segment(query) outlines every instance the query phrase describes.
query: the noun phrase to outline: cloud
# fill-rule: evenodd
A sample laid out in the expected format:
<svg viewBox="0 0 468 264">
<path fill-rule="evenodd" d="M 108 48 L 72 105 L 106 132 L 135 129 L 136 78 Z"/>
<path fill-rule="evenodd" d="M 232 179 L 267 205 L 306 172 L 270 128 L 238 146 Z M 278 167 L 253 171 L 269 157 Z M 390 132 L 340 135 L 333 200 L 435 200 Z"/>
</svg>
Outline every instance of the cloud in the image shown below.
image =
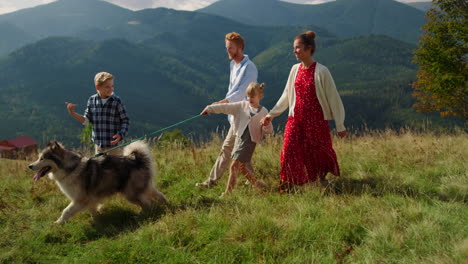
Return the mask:
<svg viewBox="0 0 468 264">
<path fill-rule="evenodd" d="M 46 4 L 54 1 L 56 0 L 0 0 L 0 14 L 5 13 L 12 12 L 21 9 L 32 7 L 39 5 Z"/>
<path fill-rule="evenodd" d="M 0 5 L 0 14 L 8 13 L 16 11 L 18 9 L 11 7 L 1 7 Z"/>
<path fill-rule="evenodd" d="M 211 4 L 218 0 L 105 0 L 107 1 L 129 9 L 136 10 L 147 8 L 153 8 L 162 7 L 171 8 L 179 10 L 187 10 L 191 11 L 202 8 Z"/>
</svg>

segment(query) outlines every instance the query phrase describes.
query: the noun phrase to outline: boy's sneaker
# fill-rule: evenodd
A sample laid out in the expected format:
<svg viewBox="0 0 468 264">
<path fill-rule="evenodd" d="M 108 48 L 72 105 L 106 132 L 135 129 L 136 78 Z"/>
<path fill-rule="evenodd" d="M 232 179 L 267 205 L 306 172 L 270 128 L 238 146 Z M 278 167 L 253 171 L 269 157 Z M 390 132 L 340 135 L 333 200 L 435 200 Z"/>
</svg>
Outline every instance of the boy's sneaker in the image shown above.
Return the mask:
<svg viewBox="0 0 468 264">
<path fill-rule="evenodd" d="M 205 181 L 200 183 L 196 183 L 195 185 L 196 187 L 205 188 L 210 188 L 216 185 L 216 182 L 210 179 L 209 179 Z"/>
</svg>

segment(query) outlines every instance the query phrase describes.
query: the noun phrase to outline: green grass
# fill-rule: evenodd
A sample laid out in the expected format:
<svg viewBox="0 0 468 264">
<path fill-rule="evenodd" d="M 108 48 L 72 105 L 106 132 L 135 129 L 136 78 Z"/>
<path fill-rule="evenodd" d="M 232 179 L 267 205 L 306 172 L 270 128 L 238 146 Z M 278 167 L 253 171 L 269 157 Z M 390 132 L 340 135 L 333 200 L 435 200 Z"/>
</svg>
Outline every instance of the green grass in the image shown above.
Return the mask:
<svg viewBox="0 0 468 264">
<path fill-rule="evenodd" d="M 25 161 L 0 160 L 0 263 L 464 263 L 468 257 L 468 212 L 467 203 L 468 183 L 468 138 L 465 133 L 437 135 L 429 133 L 396 132 L 386 131 L 343 139 L 333 138 L 343 176 L 329 179 L 334 183 L 327 188 L 311 184 L 304 185 L 285 195 L 275 192 L 278 183 L 279 157 L 282 141 L 281 136 L 271 137 L 255 151 L 254 164 L 259 177 L 271 187 L 270 192 L 260 193 L 243 184 L 242 178 L 231 196 L 219 199 L 228 175 L 213 189 L 196 189 L 194 184 L 206 178 L 219 151 L 221 140 L 215 137 L 212 141 L 197 147 L 184 147 L 174 144 L 152 149 L 159 172 L 157 184 L 172 203 L 169 209 L 156 208 L 153 212 L 139 214 L 139 209 L 118 196 L 106 202 L 102 215 L 93 220 L 87 212 L 79 214 L 63 225 L 53 224 L 68 202 L 52 181 L 45 178 L 35 184 Z"/>
</svg>

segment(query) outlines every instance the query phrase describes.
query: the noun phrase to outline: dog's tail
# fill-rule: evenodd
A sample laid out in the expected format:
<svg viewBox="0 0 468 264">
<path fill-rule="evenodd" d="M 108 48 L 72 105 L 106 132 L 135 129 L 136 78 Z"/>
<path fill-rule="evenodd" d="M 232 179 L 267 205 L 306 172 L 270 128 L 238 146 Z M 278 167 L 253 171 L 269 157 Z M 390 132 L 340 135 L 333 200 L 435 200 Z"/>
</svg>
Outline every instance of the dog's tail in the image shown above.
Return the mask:
<svg viewBox="0 0 468 264">
<path fill-rule="evenodd" d="M 123 155 L 126 156 L 134 156 L 136 161 L 138 161 L 142 163 L 141 165 L 147 168 L 152 169 L 153 169 L 153 158 L 151 154 L 151 152 L 148 146 L 144 141 L 140 140 L 132 143 L 124 148 Z"/>
</svg>

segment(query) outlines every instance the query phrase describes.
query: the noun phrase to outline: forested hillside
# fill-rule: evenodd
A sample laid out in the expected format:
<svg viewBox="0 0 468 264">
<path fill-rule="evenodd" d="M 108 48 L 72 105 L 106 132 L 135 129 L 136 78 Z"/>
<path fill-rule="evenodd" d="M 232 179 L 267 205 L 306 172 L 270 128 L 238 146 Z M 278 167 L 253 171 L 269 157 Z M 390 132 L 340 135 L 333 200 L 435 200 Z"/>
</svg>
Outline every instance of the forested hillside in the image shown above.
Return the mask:
<svg viewBox="0 0 468 264">
<path fill-rule="evenodd" d="M 3 123 L 9 124 L 1 133 L 3 138 L 26 134 L 44 141 L 54 136 L 61 140 L 77 142 L 81 126 L 67 114 L 63 102 L 71 101 L 79 104 L 78 111 L 83 111 L 87 97 L 95 92 L 92 79 L 96 72 L 106 70 L 116 75 L 116 93 L 124 99 L 132 119 L 131 135 L 138 136 L 197 114 L 207 104 L 224 96 L 228 77 L 228 61 L 224 54 L 221 40 L 219 44 L 218 61 L 214 56 L 205 68 L 203 54 L 197 56 L 195 48 L 203 45 L 203 40 L 192 42 L 192 46 L 180 49 L 176 57 L 166 45 L 157 46 L 155 40 L 142 44 L 134 44 L 125 40 L 108 40 L 95 42 L 63 37 L 56 37 L 43 40 L 19 50 L 0 62 L 1 103 L 3 110 L 0 117 Z M 409 63 L 412 45 L 401 43 L 387 37 L 376 36 L 342 40 L 334 38 L 321 40 L 316 59 L 328 66 L 334 76 L 347 110 L 347 126 L 357 128 L 367 126 L 373 128 L 396 127 L 421 123 L 426 117 L 411 110 L 410 84 L 414 77 L 415 67 Z M 284 44 L 280 43 L 252 56 L 259 69 L 259 81 L 267 83 L 265 106 L 271 108 L 281 94 L 291 65 L 296 63 L 291 54 L 291 43 L 285 39 Z M 200 119 L 183 127 L 186 132 L 204 131 L 226 123 L 223 117 L 219 116 L 214 118 Z M 282 123 L 280 118 L 277 125 Z"/>
<path fill-rule="evenodd" d="M 45 38 L 14 51 L 7 56 L 0 57 L 0 122 L 7 125 L 0 132 L 0 139 L 24 135 L 32 136 L 42 142 L 53 138 L 77 145 L 82 126 L 66 113 L 64 101 L 78 103 L 77 112 L 83 112 L 88 97 L 95 92 L 92 79 L 96 72 L 107 71 L 116 75 L 116 92 L 126 104 L 131 118 L 130 137 L 141 136 L 199 113 L 205 105 L 224 97 L 228 86 L 229 64 L 224 45 L 224 34 L 233 31 L 240 32 L 246 39 L 246 52 L 259 68 L 259 82 L 267 83 L 266 94 L 263 104 L 268 108 L 272 107 L 282 92 L 291 66 L 297 62 L 292 52 L 293 37 L 309 29 L 316 31 L 318 48 L 315 59 L 330 69 L 344 102 L 347 113 L 346 126 L 354 129 L 410 126 L 417 127 L 429 124 L 439 125 L 449 121 L 433 116 L 415 113 L 411 106 L 413 102 L 410 84 L 415 79 L 416 67 L 411 63 L 412 53 L 417 45 L 382 35 L 373 35 L 347 38 L 339 37 L 315 25 L 275 26 L 252 26 L 217 16 L 196 12 L 179 11 L 161 8 L 133 12 L 96 0 L 88 0 L 78 3 L 73 0 L 61 0 L 54 3 L 1 16 L 0 21 L 9 16 L 21 21 L 21 14 L 36 15 L 44 21 L 43 27 L 48 28 L 46 14 L 52 11 L 52 17 L 59 18 L 55 11 L 65 14 L 79 10 L 88 15 L 86 5 L 108 11 L 109 21 L 94 21 L 95 28 L 91 28 L 85 23 L 69 33 L 74 36 L 58 36 Z M 213 116 L 185 124 L 181 129 L 197 138 L 209 131 L 227 125 L 225 116 Z M 29 32 L 10 22 L 3 22 L 6 28 L 10 28 L 20 36 L 29 37 Z M 284 125 L 284 116 L 275 121 L 277 126 Z M 26 17 L 21 25 L 28 29 Z M 15 39 L 15 34 L 10 34 L 9 41 Z M 116 14 L 124 15 L 118 20 Z M 60 21 L 66 24 L 75 22 Z"/>
</svg>

